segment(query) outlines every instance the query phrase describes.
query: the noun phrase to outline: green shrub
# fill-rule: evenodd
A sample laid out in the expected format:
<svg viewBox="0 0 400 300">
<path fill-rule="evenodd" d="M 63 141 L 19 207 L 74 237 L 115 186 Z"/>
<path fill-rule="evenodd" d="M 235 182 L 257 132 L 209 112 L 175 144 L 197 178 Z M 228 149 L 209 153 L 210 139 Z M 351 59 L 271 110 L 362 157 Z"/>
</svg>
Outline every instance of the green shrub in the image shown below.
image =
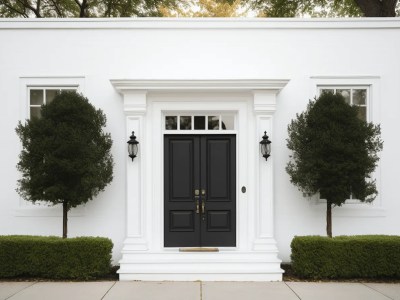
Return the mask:
<svg viewBox="0 0 400 300">
<path fill-rule="evenodd" d="M 23 277 L 21 276 L 60 279 L 91 279 L 109 274 L 111 265 L 111 253 L 113 245 L 111 239 L 96 237 L 81 237 L 64 239 L 57 237 L 25 236 L 0 236 L 0 278 Z"/>
<path fill-rule="evenodd" d="M 339 236 L 332 238 L 317 236 L 309 236 L 295 237 L 292 241 L 291 246 L 292 252 L 291 256 L 293 272 L 300 277 L 317 279 L 326 278 L 332 279 L 337 278 L 400 278 L 400 236 L 368 235 L 363 236 Z"/>
</svg>

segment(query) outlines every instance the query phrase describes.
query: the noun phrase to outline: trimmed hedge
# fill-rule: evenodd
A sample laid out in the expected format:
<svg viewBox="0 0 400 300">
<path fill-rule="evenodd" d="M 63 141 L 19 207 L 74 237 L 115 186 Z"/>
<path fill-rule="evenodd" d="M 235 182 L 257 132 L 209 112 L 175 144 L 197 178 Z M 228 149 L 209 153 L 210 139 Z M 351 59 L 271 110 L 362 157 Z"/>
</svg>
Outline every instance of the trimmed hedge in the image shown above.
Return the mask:
<svg viewBox="0 0 400 300">
<path fill-rule="evenodd" d="M 57 237 L 25 236 L 0 236 L 0 278 L 25 277 L 36 277 L 56 279 L 91 279 L 109 274 L 111 266 L 111 253 L 113 245 L 112 241 L 107 238 L 93 237 L 86 237 L 70 238 L 64 239 Z"/>
<path fill-rule="evenodd" d="M 330 279 L 343 278 L 400 278 L 400 236 L 368 235 L 363 236 L 339 236 L 332 238 L 317 236 L 305 236 L 295 237 L 292 241 L 291 246 L 292 252 L 291 256 L 293 272 L 300 277 L 318 279 L 326 278 Z"/>
</svg>

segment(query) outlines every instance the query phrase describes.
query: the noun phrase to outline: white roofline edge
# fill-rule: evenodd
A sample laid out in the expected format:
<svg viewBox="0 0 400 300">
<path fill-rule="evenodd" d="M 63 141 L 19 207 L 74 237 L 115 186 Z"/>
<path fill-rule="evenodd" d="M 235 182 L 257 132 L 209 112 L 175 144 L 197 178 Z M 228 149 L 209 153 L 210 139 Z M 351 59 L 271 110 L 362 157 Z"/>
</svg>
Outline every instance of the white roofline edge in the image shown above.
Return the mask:
<svg viewBox="0 0 400 300">
<path fill-rule="evenodd" d="M 11 29 L 323 29 L 327 28 L 332 29 L 393 28 L 400 28 L 400 17 L 392 18 L 311 18 L 307 19 L 303 18 L 46 18 L 42 19 L 30 18 L 18 18 L 0 19 L 0 30 Z"/>
</svg>

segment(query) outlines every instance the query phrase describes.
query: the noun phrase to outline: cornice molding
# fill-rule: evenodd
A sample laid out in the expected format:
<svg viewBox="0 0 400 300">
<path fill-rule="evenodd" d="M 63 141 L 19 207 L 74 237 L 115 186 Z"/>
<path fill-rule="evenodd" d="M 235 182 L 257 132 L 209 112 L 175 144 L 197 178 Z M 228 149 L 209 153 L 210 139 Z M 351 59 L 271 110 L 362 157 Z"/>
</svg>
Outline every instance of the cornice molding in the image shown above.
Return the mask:
<svg viewBox="0 0 400 300">
<path fill-rule="evenodd" d="M 400 28 L 400 18 L 312 18 L 308 19 L 294 18 L 193 18 L 95 18 L 91 19 L 65 18 L 60 18 L 26 19 L 24 18 L 0 19 L 0 30 L 9 29 L 163 29 L 253 29 L 322 29 L 326 28 L 333 29 L 375 28 Z"/>
<path fill-rule="evenodd" d="M 204 80 L 159 80 L 157 79 L 151 80 L 116 79 L 110 80 L 115 89 L 122 94 L 137 91 L 166 91 L 170 90 L 179 91 L 243 91 L 266 90 L 272 90 L 279 92 L 290 81 L 285 79 L 248 79 L 244 80 L 240 79 L 226 79 Z"/>
</svg>

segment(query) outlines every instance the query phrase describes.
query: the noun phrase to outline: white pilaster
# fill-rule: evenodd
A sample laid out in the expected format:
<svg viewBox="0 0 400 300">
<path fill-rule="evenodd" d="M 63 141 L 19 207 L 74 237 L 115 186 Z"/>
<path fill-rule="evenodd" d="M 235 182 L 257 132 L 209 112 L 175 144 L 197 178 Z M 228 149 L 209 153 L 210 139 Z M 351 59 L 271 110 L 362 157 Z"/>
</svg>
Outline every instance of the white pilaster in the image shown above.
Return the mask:
<svg viewBox="0 0 400 300">
<path fill-rule="evenodd" d="M 255 239 L 253 245 L 253 250 L 258 251 L 267 251 L 278 252 L 274 238 L 274 208 L 273 204 L 274 200 L 273 181 L 273 151 L 267 161 L 262 157 L 258 148 L 258 154 L 255 159 L 256 171 L 257 194 L 254 208 L 255 216 Z M 273 115 L 276 109 L 276 94 L 280 91 L 275 88 L 270 90 L 259 90 L 253 91 L 254 97 L 254 110 L 256 121 L 255 130 L 256 128 L 256 143 L 260 142 L 265 130 L 272 141 L 272 150 L 273 148 Z"/>
<path fill-rule="evenodd" d="M 119 89 L 123 96 L 123 105 L 126 122 L 126 138 L 128 140 L 133 130 L 139 142 L 139 150 L 137 156 L 133 161 L 126 154 L 126 234 L 126 238 L 124 242 L 124 246 L 122 251 L 123 255 L 138 251 L 144 251 L 148 249 L 148 239 L 145 224 L 146 210 L 144 181 L 145 165 L 146 146 L 145 135 L 145 123 L 144 121 L 147 108 L 147 102 L 146 100 L 147 92 L 139 90 Z"/>
</svg>

